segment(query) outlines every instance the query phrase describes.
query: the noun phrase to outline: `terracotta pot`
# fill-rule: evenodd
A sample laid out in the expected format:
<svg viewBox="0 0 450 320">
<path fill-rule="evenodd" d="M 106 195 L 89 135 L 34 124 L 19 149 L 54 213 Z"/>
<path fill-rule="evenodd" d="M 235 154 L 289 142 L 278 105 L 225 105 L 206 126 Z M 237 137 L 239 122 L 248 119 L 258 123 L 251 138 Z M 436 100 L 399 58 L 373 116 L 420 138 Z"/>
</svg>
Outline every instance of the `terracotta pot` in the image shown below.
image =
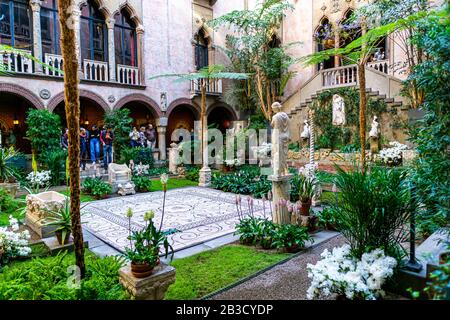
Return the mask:
<svg viewBox="0 0 450 320">
<path fill-rule="evenodd" d="M 291 253 L 295 253 L 299 251 L 301 249 L 299 245 L 298 244 L 294 244 L 294 245 L 285 248 L 286 250 L 286 252 Z"/>
<path fill-rule="evenodd" d="M 448 263 L 448 262 L 450 258 L 450 251 L 446 251 L 442 252 L 439 256 L 439 264 L 442 265 Z"/>
<path fill-rule="evenodd" d="M 66 238 L 62 239 L 62 231 L 56 231 L 55 233 L 57 240 L 60 245 L 64 245 L 68 243 L 69 243 L 69 241 L 71 233 L 69 232 L 67 232 L 65 237 Z"/>
<path fill-rule="evenodd" d="M 312 202 L 310 198 L 309 201 L 305 202 L 301 201 L 301 205 L 300 210 L 301 215 L 308 216 L 309 216 L 310 208 L 311 208 L 311 204 Z"/>
<path fill-rule="evenodd" d="M 153 273 L 154 267 L 150 265 L 147 263 L 137 263 L 131 262 L 131 271 L 134 277 L 135 276 L 137 278 L 144 278 L 149 276 Z"/>
</svg>

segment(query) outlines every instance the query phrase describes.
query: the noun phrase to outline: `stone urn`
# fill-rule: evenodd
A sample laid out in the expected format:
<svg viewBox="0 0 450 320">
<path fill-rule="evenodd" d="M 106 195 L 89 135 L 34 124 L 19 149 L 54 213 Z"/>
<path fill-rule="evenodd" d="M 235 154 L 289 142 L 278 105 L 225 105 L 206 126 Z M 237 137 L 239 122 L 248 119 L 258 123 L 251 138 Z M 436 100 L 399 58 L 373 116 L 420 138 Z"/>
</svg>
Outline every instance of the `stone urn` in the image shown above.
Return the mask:
<svg viewBox="0 0 450 320">
<path fill-rule="evenodd" d="M 59 211 L 63 209 L 65 205 L 66 197 L 58 192 L 53 191 L 43 192 L 44 193 L 26 195 L 26 211 L 25 224 L 28 226 L 42 238 L 44 238 L 52 236 L 56 227 L 54 226 L 45 226 L 45 219 L 49 217 L 52 211 Z"/>
<path fill-rule="evenodd" d="M 20 187 L 20 184 L 18 183 L 0 183 L 0 189 L 2 188 L 6 190 L 13 198 L 15 198 Z"/>
</svg>

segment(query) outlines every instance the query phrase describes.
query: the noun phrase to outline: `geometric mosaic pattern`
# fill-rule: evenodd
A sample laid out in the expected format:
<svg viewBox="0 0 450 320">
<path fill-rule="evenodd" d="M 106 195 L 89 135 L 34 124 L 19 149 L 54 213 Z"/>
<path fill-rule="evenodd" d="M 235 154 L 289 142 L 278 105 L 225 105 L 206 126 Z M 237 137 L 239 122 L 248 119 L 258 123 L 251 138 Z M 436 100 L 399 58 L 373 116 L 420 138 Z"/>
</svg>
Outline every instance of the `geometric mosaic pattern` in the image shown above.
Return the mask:
<svg viewBox="0 0 450 320">
<path fill-rule="evenodd" d="M 166 194 L 166 202 L 163 226 L 163 230 L 175 229 L 180 231 L 172 234 L 168 237 L 175 251 L 188 247 L 234 232 L 238 217 L 235 201 L 235 194 L 207 188 L 192 187 L 168 190 Z M 159 191 L 89 202 L 83 209 L 84 215 L 82 216 L 83 226 L 99 238 L 122 252 L 130 245 L 128 238 L 129 223 L 132 230 L 140 230 L 146 225 L 143 219 L 144 213 L 152 209 L 155 213 L 154 224 L 159 227 L 162 214 L 163 192 Z M 253 207 L 255 216 L 270 216 L 269 208 L 264 208 L 261 200 L 254 199 Z M 243 213 L 248 214 L 249 210 L 247 197 L 243 195 L 241 204 Z M 127 208 L 133 209 L 133 216 L 130 221 L 126 216 Z"/>
</svg>

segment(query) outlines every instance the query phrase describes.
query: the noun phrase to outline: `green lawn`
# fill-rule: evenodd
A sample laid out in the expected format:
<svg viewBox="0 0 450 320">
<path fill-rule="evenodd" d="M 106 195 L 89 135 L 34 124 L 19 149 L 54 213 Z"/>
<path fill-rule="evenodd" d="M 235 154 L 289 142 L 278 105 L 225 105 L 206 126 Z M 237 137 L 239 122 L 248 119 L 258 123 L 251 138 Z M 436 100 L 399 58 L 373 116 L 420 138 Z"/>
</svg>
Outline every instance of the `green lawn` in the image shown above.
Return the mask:
<svg viewBox="0 0 450 320">
<path fill-rule="evenodd" d="M 192 180 L 174 178 L 170 178 L 168 181 L 167 188 L 170 189 L 174 189 L 189 186 L 198 186 L 198 182 L 190 181 Z M 151 191 L 162 191 L 162 185 L 160 179 L 152 179 L 152 186 Z"/>
<path fill-rule="evenodd" d="M 169 300 L 190 299 L 196 299 L 229 285 L 260 270 L 272 265 L 290 256 L 290 254 L 282 253 L 284 254 L 259 250 L 255 248 L 241 245 L 229 245 L 209 251 L 203 252 L 193 256 L 176 260 L 171 263 L 176 269 L 176 282 L 169 289 L 166 295 L 165 299 Z"/>
<path fill-rule="evenodd" d="M 81 193 L 80 198 L 81 202 L 88 202 L 96 200 L 95 198 L 89 195 L 87 195 L 83 193 Z M 60 192 L 62 194 L 68 196 L 70 196 L 70 191 L 69 190 Z"/>
</svg>

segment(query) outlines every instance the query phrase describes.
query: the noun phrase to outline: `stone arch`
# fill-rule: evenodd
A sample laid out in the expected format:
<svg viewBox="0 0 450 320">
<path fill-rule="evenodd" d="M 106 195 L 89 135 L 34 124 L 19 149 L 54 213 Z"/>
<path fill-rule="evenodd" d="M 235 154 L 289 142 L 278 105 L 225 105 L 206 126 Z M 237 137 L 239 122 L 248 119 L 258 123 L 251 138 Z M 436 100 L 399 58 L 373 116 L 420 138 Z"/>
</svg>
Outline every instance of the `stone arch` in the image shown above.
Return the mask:
<svg viewBox="0 0 450 320">
<path fill-rule="evenodd" d="M 128 3 L 129 2 L 124 2 L 126 3 L 121 4 L 118 9 L 113 12 L 112 13 L 111 17 L 113 18 L 116 14 L 121 13 L 119 12 L 123 10 L 125 11 L 129 14 L 130 18 L 134 23 L 137 29 L 139 27 L 143 28 L 143 23 L 139 17 L 136 11 L 133 7 L 133 6 Z"/>
<path fill-rule="evenodd" d="M 343 14 L 341 19 L 339 20 L 338 25 L 340 25 L 347 19 L 351 16 L 352 13 L 354 13 L 354 8 L 350 8 L 352 7 L 348 8 L 347 9 Z"/>
<path fill-rule="evenodd" d="M 105 21 L 110 18 L 112 17 L 110 12 L 106 5 L 105 4 L 106 0 L 92 0 L 98 7 L 99 11 L 104 15 Z M 79 5 L 80 8 L 88 2 L 90 0 L 81 0 L 78 5 Z"/>
<path fill-rule="evenodd" d="M 110 110 L 108 103 L 105 102 L 102 97 L 97 94 L 93 92 L 88 90 L 80 89 L 79 92 L 80 97 L 86 98 L 91 100 L 97 103 L 106 112 Z M 49 102 L 47 107 L 49 111 L 53 111 L 63 100 L 64 102 L 64 92 L 59 93 L 53 97 L 53 99 Z"/>
<path fill-rule="evenodd" d="M 143 94 L 138 93 L 134 93 L 126 96 L 122 98 L 118 101 L 114 107 L 114 110 L 117 110 L 125 106 L 126 104 L 134 101 L 142 103 L 146 105 L 152 113 L 155 118 L 159 118 L 163 116 L 163 114 L 158 105 L 154 100 L 147 96 Z"/>
<path fill-rule="evenodd" d="M 186 98 L 180 98 L 171 102 L 166 112 L 166 116 L 169 117 L 172 112 L 176 107 L 180 105 L 184 105 L 189 106 L 196 116 L 196 119 L 199 120 L 200 118 L 201 109 L 199 105 L 194 102 L 190 99 Z"/>
<path fill-rule="evenodd" d="M 207 112 L 207 116 L 209 116 L 212 111 L 217 108 L 221 107 L 227 110 L 232 116 L 234 121 L 238 120 L 239 117 L 238 116 L 236 110 L 229 105 L 223 102 L 216 102 L 208 107 Z"/>
<path fill-rule="evenodd" d="M 0 92 L 4 92 L 13 94 L 23 98 L 29 101 L 35 108 L 40 109 L 45 109 L 45 107 L 43 103 L 39 97 L 31 91 L 19 85 L 18 85 L 11 83 L 0 83 Z"/>
</svg>

